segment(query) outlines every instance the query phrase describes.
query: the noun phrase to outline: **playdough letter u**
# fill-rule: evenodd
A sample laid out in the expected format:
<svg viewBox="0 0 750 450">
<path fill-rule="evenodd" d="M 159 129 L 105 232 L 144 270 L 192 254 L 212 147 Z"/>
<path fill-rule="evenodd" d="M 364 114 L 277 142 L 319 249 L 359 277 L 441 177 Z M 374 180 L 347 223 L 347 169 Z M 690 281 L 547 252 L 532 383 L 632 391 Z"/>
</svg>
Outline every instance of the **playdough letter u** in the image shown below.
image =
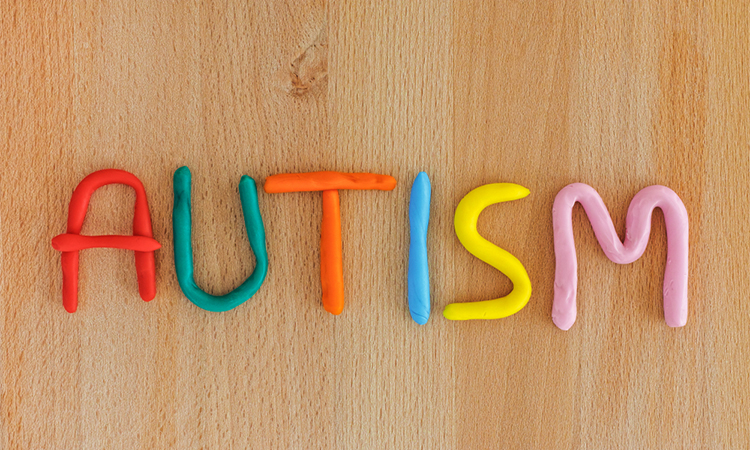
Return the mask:
<svg viewBox="0 0 750 450">
<path fill-rule="evenodd" d="M 686 325 L 688 310 L 687 290 L 688 274 L 688 218 L 686 208 L 676 193 L 665 186 L 649 186 L 638 192 L 629 205 L 626 221 L 626 236 L 624 242 L 620 241 L 610 216 L 600 196 L 592 187 L 582 183 L 574 183 L 563 188 L 556 197 L 553 207 L 553 220 L 556 267 L 552 316 L 553 322 L 561 329 L 568 330 L 576 320 L 577 262 L 572 225 L 572 209 L 576 202 L 581 203 L 589 219 L 598 241 L 607 257 L 615 263 L 626 264 L 636 261 L 643 254 L 648 243 L 651 226 L 651 216 L 655 208 L 661 208 L 664 216 L 668 243 L 667 259 L 664 276 L 663 293 L 664 316 L 669 327 L 680 327 Z"/>
<path fill-rule="evenodd" d="M 191 206 L 191 174 L 187 166 L 183 166 L 174 173 L 174 198 L 173 221 L 175 264 L 178 281 L 183 292 L 190 301 L 200 308 L 215 312 L 224 312 L 239 306 L 253 296 L 261 286 L 267 274 L 268 266 L 265 232 L 258 204 L 257 189 L 253 179 L 245 175 L 241 177 L 239 188 L 246 230 L 251 248 L 256 258 L 256 266 L 252 273 L 241 285 L 231 292 L 222 296 L 216 296 L 206 293 L 195 284 L 191 233 L 192 229 Z"/>
<path fill-rule="evenodd" d="M 492 266 L 510 278 L 514 286 L 511 293 L 502 298 L 485 301 L 449 304 L 442 313 L 449 320 L 494 319 L 506 317 L 517 313 L 528 303 L 531 293 L 531 284 L 527 272 L 519 260 L 511 254 L 480 236 L 477 230 L 478 217 L 485 208 L 493 204 L 525 198 L 530 191 L 522 186 L 510 183 L 497 183 L 482 186 L 471 191 L 460 201 L 455 213 L 454 224 L 456 234 L 463 246 L 476 257 Z"/>
</svg>

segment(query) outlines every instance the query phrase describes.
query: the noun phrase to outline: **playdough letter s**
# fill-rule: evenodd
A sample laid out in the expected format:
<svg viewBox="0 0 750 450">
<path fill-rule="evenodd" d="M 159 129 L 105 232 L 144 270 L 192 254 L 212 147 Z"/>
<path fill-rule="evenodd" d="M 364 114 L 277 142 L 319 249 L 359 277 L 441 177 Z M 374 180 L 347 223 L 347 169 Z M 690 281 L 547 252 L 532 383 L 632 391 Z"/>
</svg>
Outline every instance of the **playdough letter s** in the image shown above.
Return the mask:
<svg viewBox="0 0 750 450">
<path fill-rule="evenodd" d="M 463 246 L 476 257 L 494 267 L 510 278 L 514 286 L 513 290 L 507 296 L 493 300 L 465 303 L 451 303 L 445 309 L 442 315 L 451 320 L 494 319 L 506 317 L 517 313 L 528 303 L 531 293 L 531 285 L 527 272 L 519 260 L 511 254 L 480 236 L 477 230 L 478 217 L 485 208 L 493 204 L 525 198 L 530 191 L 522 186 L 510 183 L 497 183 L 482 186 L 473 190 L 460 201 L 455 213 L 454 224 L 456 234 Z"/>
</svg>

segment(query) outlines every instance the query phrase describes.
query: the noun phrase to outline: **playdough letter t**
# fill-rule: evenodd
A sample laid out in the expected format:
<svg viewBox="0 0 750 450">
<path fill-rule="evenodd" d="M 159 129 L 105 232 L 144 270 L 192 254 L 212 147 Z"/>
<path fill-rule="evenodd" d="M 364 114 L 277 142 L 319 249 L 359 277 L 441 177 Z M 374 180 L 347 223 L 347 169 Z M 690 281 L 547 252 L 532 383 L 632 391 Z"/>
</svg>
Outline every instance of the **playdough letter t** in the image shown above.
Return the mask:
<svg viewBox="0 0 750 450">
<path fill-rule="evenodd" d="M 321 227 L 321 275 L 322 297 L 323 306 L 329 312 L 337 316 L 343 311 L 344 303 L 341 231 L 339 196 L 338 190 L 342 189 L 359 190 L 393 190 L 397 182 L 392 176 L 364 173 L 314 172 L 310 173 L 275 175 L 267 178 L 263 189 L 268 193 L 274 193 L 322 191 L 323 201 L 323 215 Z"/>
</svg>

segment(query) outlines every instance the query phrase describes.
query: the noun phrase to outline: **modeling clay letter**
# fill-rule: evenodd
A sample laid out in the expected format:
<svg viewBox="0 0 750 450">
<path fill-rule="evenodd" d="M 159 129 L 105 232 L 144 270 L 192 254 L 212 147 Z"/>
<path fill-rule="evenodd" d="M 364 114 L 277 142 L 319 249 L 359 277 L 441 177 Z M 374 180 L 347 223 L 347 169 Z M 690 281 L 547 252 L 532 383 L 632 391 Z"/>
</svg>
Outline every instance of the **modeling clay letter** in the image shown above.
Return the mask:
<svg viewBox="0 0 750 450">
<path fill-rule="evenodd" d="M 361 173 L 313 172 L 309 173 L 273 175 L 267 178 L 264 187 L 266 193 L 279 193 L 317 191 L 323 191 L 323 218 L 321 226 L 321 272 L 322 302 L 325 309 L 336 316 L 343 311 L 344 303 L 343 276 L 341 248 L 341 233 L 338 189 L 347 189 L 394 190 L 397 181 L 392 177 L 385 175 Z"/>
<path fill-rule="evenodd" d="M 72 196 L 69 209 L 67 232 L 52 239 L 53 248 L 62 252 L 61 261 L 63 276 L 63 305 L 68 312 L 76 312 L 78 303 L 78 284 L 79 250 L 102 247 L 134 250 L 140 296 L 145 301 L 151 301 L 155 296 L 156 291 L 154 251 L 162 246 L 153 239 L 152 226 L 145 190 L 139 179 L 129 172 L 113 169 L 107 169 L 92 173 L 79 183 Z M 130 186 L 135 190 L 136 196 L 133 224 L 133 236 L 81 236 L 80 233 L 91 196 L 97 189 L 108 184 L 124 184 Z"/>
<path fill-rule="evenodd" d="M 414 321 L 421 325 L 426 324 L 429 319 L 431 309 L 428 259 L 426 242 L 429 219 L 431 195 L 431 186 L 429 176 L 424 172 L 419 172 L 412 186 L 409 208 L 410 234 L 410 243 L 408 269 L 408 301 L 410 313 Z"/>
<path fill-rule="evenodd" d="M 576 202 L 581 203 L 590 221 L 595 234 L 606 256 L 615 263 L 626 264 L 636 261 L 643 253 L 647 245 L 651 228 L 651 217 L 654 208 L 661 208 L 665 219 L 668 246 L 663 288 L 665 322 L 671 327 L 680 327 L 686 325 L 688 310 L 687 290 L 688 276 L 688 216 L 685 206 L 675 192 L 664 186 L 649 186 L 637 193 L 630 204 L 626 219 L 626 236 L 624 242 L 620 241 L 606 207 L 598 193 L 590 186 L 580 183 L 567 185 L 557 194 L 553 207 L 554 242 L 556 261 L 555 289 L 552 313 L 553 322 L 561 329 L 568 330 L 576 320 L 577 261 L 572 226 L 572 209 Z"/>
<path fill-rule="evenodd" d="M 480 236 L 477 230 L 478 217 L 485 208 L 493 204 L 525 198 L 530 191 L 522 186 L 510 183 L 497 183 L 482 186 L 473 190 L 460 201 L 455 213 L 454 224 L 457 237 L 468 251 L 481 260 L 491 265 L 510 278 L 514 287 L 510 294 L 504 297 L 492 300 L 466 303 L 454 303 L 447 306 L 443 313 L 446 318 L 452 320 L 495 319 L 506 317 L 518 313 L 528 302 L 531 295 L 531 285 L 527 272 L 519 260 L 508 252 L 498 247 Z"/>
<path fill-rule="evenodd" d="M 322 190 L 323 210 L 321 229 L 320 252 L 320 262 L 322 297 L 327 310 L 335 314 L 339 314 L 343 311 L 344 300 L 343 269 L 340 206 L 339 194 L 337 190 Z"/>
<path fill-rule="evenodd" d="M 215 312 L 222 312 L 230 310 L 240 305 L 252 297 L 264 282 L 268 269 L 268 258 L 264 226 L 259 209 L 256 185 L 253 179 L 245 175 L 240 178 L 239 190 L 246 230 L 251 248 L 256 258 L 256 265 L 251 275 L 241 285 L 231 292 L 222 296 L 215 296 L 202 291 L 194 281 L 194 272 L 192 242 L 191 191 L 191 172 L 185 165 L 174 172 L 174 200 L 173 219 L 175 264 L 178 281 L 183 292 L 190 301 L 200 308 Z"/>
</svg>

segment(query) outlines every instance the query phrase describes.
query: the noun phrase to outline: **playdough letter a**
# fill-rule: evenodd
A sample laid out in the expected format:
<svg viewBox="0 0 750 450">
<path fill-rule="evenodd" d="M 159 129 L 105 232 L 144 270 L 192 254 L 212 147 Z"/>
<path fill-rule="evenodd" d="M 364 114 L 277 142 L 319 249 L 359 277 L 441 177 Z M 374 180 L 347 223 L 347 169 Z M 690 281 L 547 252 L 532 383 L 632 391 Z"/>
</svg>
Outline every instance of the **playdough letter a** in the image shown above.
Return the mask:
<svg viewBox="0 0 750 450">
<path fill-rule="evenodd" d="M 78 284 L 79 250 L 101 247 L 135 250 L 135 262 L 140 295 L 144 301 L 150 301 L 155 297 L 156 289 L 154 251 L 162 247 L 153 237 L 151 220 L 145 190 L 139 179 L 129 172 L 115 169 L 107 169 L 95 172 L 84 178 L 76 188 L 71 199 L 68 218 L 67 233 L 59 235 L 52 240 L 52 247 L 62 252 L 61 261 L 63 276 L 63 305 L 70 314 L 76 311 L 78 303 Z M 80 233 L 91 196 L 97 189 L 108 184 L 124 184 L 132 187 L 136 193 L 133 224 L 133 236 L 117 236 L 113 235 L 97 236 L 81 236 Z"/>
</svg>

